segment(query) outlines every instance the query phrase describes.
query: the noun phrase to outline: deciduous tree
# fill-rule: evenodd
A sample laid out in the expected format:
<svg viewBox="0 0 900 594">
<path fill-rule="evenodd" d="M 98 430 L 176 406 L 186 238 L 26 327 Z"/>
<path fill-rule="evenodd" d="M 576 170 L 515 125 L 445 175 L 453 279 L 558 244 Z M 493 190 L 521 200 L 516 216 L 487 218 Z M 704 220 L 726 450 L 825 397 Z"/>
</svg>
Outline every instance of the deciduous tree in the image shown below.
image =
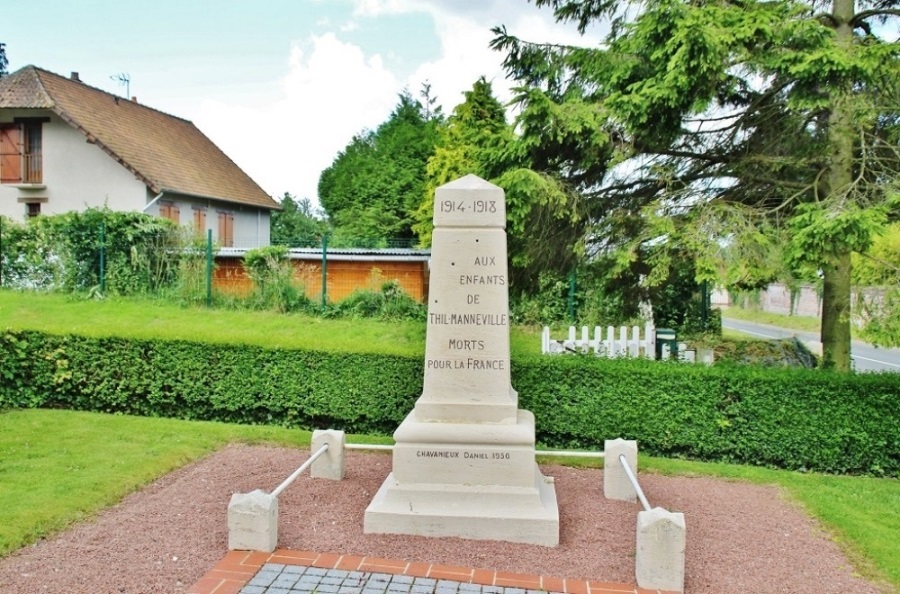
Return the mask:
<svg viewBox="0 0 900 594">
<path fill-rule="evenodd" d="M 282 211 L 273 211 L 271 222 L 271 242 L 276 245 L 284 245 L 290 247 L 312 247 L 320 245 L 322 236 L 328 229 L 326 222 L 316 215 L 308 198 L 295 199 L 292 195 L 286 192 L 281 200 Z"/>
<path fill-rule="evenodd" d="M 854 254 L 853 263 L 853 282 L 859 288 L 856 296 L 860 314 L 867 322 L 862 329 L 862 337 L 875 344 L 890 346 L 900 346 L 900 222 L 888 226 L 884 233 L 875 238 L 869 250 L 860 254 Z"/>
</svg>

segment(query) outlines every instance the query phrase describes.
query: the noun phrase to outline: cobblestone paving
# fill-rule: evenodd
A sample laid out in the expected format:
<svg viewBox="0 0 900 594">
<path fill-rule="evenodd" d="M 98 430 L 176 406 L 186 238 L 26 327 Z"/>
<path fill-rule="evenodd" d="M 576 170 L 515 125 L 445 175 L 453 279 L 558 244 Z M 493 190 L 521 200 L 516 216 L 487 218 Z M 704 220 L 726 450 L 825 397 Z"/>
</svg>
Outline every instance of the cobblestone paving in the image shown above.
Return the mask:
<svg viewBox="0 0 900 594">
<path fill-rule="evenodd" d="M 257 574 L 240 590 L 240 594 L 440 594 L 549 594 L 545 592 L 519 588 L 482 585 L 446 580 L 380 573 L 326 569 L 301 565 L 290 565 L 267 563 L 261 567 Z"/>
</svg>

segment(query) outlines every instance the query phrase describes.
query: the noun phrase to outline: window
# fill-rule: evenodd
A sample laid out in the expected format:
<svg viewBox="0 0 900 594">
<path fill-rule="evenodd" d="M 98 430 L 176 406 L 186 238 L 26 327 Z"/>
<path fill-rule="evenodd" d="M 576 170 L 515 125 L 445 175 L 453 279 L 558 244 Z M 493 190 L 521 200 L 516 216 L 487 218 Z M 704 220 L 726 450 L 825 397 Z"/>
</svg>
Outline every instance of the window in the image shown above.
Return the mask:
<svg viewBox="0 0 900 594">
<path fill-rule="evenodd" d="M 0 124 L 0 183 L 42 183 L 42 125 L 43 119 L 23 119 L 12 124 Z"/>
<path fill-rule="evenodd" d="M 177 224 L 180 224 L 180 211 L 178 207 L 175 203 L 166 201 L 159 201 L 159 217 L 170 220 Z"/>
<path fill-rule="evenodd" d="M 234 232 L 233 228 L 234 224 L 234 217 L 233 213 L 220 211 L 218 214 L 218 238 L 219 244 L 223 247 L 233 247 L 234 243 Z"/>
<path fill-rule="evenodd" d="M 42 204 L 49 202 L 47 197 L 42 197 L 28 196 L 26 197 L 20 197 L 17 199 L 18 203 L 24 205 L 25 213 L 26 218 L 33 218 L 42 214 Z"/>
<path fill-rule="evenodd" d="M 196 235 L 201 236 L 205 235 L 206 231 L 206 208 L 194 206 L 193 209 L 193 228 Z"/>
</svg>

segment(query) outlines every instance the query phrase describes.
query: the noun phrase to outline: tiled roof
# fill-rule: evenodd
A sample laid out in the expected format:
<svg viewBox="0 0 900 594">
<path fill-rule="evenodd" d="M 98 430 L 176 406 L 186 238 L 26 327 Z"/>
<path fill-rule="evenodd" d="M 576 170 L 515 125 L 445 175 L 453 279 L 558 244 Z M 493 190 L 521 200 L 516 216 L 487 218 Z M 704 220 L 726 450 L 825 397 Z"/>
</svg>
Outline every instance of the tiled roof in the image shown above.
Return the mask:
<svg viewBox="0 0 900 594">
<path fill-rule="evenodd" d="M 27 66 L 0 80 L 0 108 L 49 108 L 65 121 L 83 133 L 89 142 L 96 144 L 140 179 L 155 193 L 171 192 L 278 210 L 281 206 L 275 201 L 191 122 L 162 112 L 76 81 L 33 66 Z"/>
</svg>

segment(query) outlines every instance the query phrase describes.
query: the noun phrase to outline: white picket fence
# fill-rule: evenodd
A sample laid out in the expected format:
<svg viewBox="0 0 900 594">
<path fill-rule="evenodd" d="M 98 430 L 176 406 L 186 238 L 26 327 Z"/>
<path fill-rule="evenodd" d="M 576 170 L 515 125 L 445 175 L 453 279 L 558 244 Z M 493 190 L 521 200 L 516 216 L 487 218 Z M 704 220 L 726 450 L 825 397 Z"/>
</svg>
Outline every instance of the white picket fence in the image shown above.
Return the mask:
<svg viewBox="0 0 900 594">
<path fill-rule="evenodd" d="M 654 325 L 648 322 L 644 327 L 644 337 L 641 339 L 641 329 L 637 326 L 631 327 L 630 332 L 628 327 L 622 325 L 618 330 L 618 338 L 616 334 L 616 329 L 612 326 L 606 327 L 606 337 L 603 336 L 603 330 L 599 325 L 594 328 L 593 339 L 589 335 L 589 330 L 586 325 L 581 328 L 580 339 L 577 335 L 575 326 L 569 326 L 568 338 L 560 341 L 551 338 L 549 327 L 544 327 L 542 334 L 542 354 L 559 354 L 579 352 L 586 353 L 593 351 L 595 355 L 612 358 L 624 356 L 636 357 L 655 358 L 655 346 L 656 334 Z"/>
<path fill-rule="evenodd" d="M 574 325 L 569 327 L 568 338 L 563 340 L 551 339 L 549 327 L 544 327 L 542 334 L 542 342 L 541 353 L 546 354 L 587 353 L 592 352 L 596 355 L 611 358 L 624 357 L 656 359 L 656 329 L 652 323 L 648 322 L 643 327 L 643 339 L 641 335 L 641 328 L 637 326 L 628 327 L 622 326 L 618 328 L 618 337 L 614 326 L 607 326 L 604 339 L 603 330 L 600 326 L 594 326 L 593 339 L 589 335 L 588 326 L 582 326 L 579 338 Z M 686 343 L 677 343 L 678 358 L 684 361 L 693 362 L 697 360 L 696 351 L 687 349 Z M 672 354 L 668 343 L 663 343 L 662 350 L 662 359 L 670 359 Z"/>
</svg>

